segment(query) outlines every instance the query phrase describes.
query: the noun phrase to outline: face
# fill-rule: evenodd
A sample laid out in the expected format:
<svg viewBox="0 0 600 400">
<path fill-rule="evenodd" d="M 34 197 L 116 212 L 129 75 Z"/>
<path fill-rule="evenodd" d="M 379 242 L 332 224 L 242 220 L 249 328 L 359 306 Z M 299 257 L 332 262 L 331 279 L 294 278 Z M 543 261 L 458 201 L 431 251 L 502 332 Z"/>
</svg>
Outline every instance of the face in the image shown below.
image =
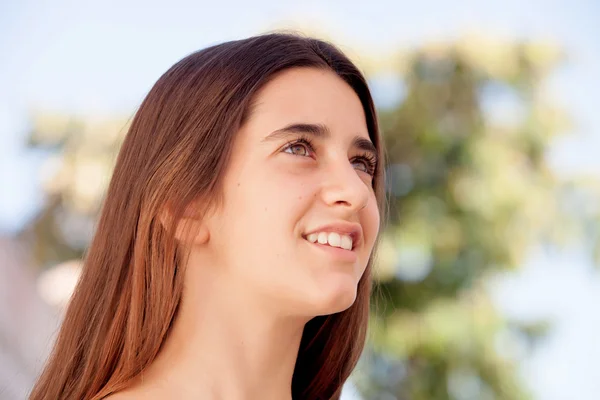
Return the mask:
<svg viewBox="0 0 600 400">
<path fill-rule="evenodd" d="M 222 272 L 230 282 L 237 283 L 235 295 L 254 296 L 277 306 L 281 313 L 311 316 L 340 312 L 351 306 L 356 297 L 357 285 L 366 268 L 378 232 L 379 212 L 372 184 L 376 154 L 368 132 L 361 102 L 350 86 L 332 72 L 309 68 L 296 68 L 281 73 L 260 91 L 251 116 L 236 137 L 232 156 L 224 178 L 224 206 L 208 219 L 210 235 L 209 245 Z"/>
</svg>

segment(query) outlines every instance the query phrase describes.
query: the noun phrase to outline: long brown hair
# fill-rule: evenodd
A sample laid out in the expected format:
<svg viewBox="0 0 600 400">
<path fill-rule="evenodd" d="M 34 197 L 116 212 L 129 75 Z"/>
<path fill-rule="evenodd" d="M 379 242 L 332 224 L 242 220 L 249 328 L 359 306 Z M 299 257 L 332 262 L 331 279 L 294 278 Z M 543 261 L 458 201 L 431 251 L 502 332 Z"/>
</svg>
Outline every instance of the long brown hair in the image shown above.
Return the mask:
<svg viewBox="0 0 600 400">
<path fill-rule="evenodd" d="M 220 182 L 229 158 L 236 134 L 252 111 L 252 102 L 257 92 L 279 72 L 293 67 L 311 67 L 331 70 L 353 88 L 363 105 L 369 134 L 383 159 L 383 151 L 373 102 L 365 78 L 350 60 L 331 43 L 291 33 L 270 33 L 215 45 L 191 54 L 175 64 L 158 80 L 142 103 L 134 118 L 121 148 L 100 216 L 95 235 L 87 252 L 81 277 L 72 297 L 50 358 L 31 394 L 29 399 L 100 399 L 126 387 L 130 381 L 154 360 L 166 338 L 177 312 L 183 289 L 182 266 L 186 251 L 160 223 L 161 212 L 167 205 L 173 216 L 172 227 L 176 226 L 187 206 L 201 198 L 207 209 L 220 203 Z M 356 365 L 365 343 L 370 305 L 372 256 L 358 287 L 356 302 L 344 312 L 312 319 L 305 327 L 293 376 L 292 393 L 294 399 L 338 399 L 343 385 Z M 380 164 L 373 183 L 383 221 L 384 211 L 384 175 Z"/>
</svg>

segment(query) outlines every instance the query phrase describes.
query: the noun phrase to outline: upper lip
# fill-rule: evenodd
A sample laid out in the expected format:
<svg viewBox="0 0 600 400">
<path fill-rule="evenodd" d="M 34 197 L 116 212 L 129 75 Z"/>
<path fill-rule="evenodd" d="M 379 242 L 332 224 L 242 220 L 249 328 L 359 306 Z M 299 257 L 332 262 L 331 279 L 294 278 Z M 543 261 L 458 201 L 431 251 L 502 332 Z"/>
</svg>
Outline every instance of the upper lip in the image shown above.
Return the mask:
<svg viewBox="0 0 600 400">
<path fill-rule="evenodd" d="M 306 239 L 308 235 L 313 233 L 326 232 L 335 232 L 341 234 L 351 236 L 354 250 L 361 242 L 363 234 L 361 225 L 357 223 L 352 223 L 344 221 L 339 221 L 323 225 L 307 232 L 302 236 Z"/>
</svg>

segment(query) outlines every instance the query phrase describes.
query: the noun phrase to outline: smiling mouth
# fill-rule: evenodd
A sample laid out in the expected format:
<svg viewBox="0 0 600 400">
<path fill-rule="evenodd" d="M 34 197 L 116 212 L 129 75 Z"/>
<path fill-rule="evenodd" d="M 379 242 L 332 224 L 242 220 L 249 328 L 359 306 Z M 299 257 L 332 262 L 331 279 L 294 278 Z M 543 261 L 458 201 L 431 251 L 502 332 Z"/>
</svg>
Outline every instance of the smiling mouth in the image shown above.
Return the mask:
<svg viewBox="0 0 600 400">
<path fill-rule="evenodd" d="M 335 232 L 321 232 L 317 233 L 312 233 L 308 235 L 304 236 L 304 239 L 311 243 L 347 251 L 353 251 L 355 247 L 355 244 L 352 236 Z"/>
</svg>

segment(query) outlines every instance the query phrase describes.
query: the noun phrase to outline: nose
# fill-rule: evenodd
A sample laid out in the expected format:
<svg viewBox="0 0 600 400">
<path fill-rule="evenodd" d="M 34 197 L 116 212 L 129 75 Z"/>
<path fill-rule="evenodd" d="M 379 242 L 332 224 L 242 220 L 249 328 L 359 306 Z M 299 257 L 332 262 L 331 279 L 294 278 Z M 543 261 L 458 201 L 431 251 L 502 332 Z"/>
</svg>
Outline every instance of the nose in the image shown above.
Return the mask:
<svg viewBox="0 0 600 400">
<path fill-rule="evenodd" d="M 367 206 L 370 196 L 371 189 L 368 183 L 361 178 L 358 171 L 352 167 L 351 163 L 347 160 L 333 163 L 324 172 L 322 191 L 322 197 L 325 203 L 330 206 L 340 206 L 345 208 L 349 211 L 356 212 L 361 210 Z"/>
</svg>

